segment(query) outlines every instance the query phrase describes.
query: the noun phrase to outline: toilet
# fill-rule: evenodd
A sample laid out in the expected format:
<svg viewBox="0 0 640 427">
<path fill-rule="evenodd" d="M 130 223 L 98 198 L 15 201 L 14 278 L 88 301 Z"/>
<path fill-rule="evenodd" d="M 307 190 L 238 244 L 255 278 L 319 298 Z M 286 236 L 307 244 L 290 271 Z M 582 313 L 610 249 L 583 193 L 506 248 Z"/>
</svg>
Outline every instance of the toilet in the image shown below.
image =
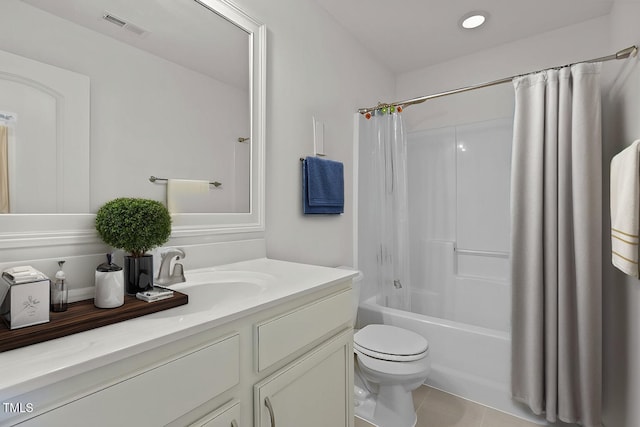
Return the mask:
<svg viewBox="0 0 640 427">
<path fill-rule="evenodd" d="M 430 370 L 429 342 L 422 336 L 412 331 L 390 325 L 370 324 L 354 332 L 355 376 L 354 374 L 355 415 L 379 427 L 414 427 L 417 419 L 411 392 L 424 383 Z M 353 279 L 354 301 L 353 310 L 354 328 L 357 312 L 362 276 L 361 272 Z"/>
<path fill-rule="evenodd" d="M 415 332 L 389 325 L 371 324 L 357 331 L 354 335 L 355 371 L 355 414 L 378 427 L 414 427 L 417 419 L 411 392 L 424 383 L 430 370 L 429 346 L 427 340 Z"/>
</svg>

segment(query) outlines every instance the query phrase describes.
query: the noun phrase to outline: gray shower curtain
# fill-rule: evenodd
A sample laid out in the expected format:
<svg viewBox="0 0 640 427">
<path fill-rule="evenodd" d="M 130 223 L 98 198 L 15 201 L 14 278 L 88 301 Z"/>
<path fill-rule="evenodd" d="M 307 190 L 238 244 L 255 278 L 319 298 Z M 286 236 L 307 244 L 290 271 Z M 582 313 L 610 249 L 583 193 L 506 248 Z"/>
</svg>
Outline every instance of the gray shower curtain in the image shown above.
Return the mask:
<svg viewBox="0 0 640 427">
<path fill-rule="evenodd" d="M 548 421 L 578 422 L 587 427 L 601 427 L 601 318 L 602 223 L 601 218 L 601 122 L 599 77 L 601 64 L 579 64 L 513 79 L 516 96 L 511 182 L 512 252 L 512 393 L 514 398 L 528 405 L 535 414 L 545 414 Z"/>
</svg>

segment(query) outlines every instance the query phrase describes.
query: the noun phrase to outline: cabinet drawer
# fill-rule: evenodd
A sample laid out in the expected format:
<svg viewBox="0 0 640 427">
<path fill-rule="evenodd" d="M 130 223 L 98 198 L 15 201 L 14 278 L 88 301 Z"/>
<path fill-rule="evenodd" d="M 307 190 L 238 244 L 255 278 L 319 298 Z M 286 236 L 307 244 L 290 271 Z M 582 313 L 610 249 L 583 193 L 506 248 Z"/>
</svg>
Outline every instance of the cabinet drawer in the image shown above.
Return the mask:
<svg viewBox="0 0 640 427">
<path fill-rule="evenodd" d="M 161 365 L 125 379 L 113 385 L 27 421 L 24 425 L 71 426 L 76 425 L 109 426 L 120 425 L 155 426 L 164 425 L 238 384 L 239 380 L 239 336 L 237 334 L 171 360 Z"/>
<path fill-rule="evenodd" d="M 304 306 L 298 309 L 256 325 L 258 371 L 262 371 L 282 359 L 292 354 L 322 337 L 341 326 L 350 324 L 352 320 L 352 291 L 349 289 Z"/>
</svg>

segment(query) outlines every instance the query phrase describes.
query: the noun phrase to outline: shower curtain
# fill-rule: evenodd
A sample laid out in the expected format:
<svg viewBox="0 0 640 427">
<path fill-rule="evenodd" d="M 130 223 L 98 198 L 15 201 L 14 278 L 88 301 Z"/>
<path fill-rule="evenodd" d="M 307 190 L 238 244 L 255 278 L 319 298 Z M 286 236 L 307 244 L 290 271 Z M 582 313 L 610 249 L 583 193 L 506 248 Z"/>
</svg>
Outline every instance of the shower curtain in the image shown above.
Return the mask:
<svg viewBox="0 0 640 427">
<path fill-rule="evenodd" d="M 524 402 L 537 414 L 544 413 L 548 421 L 578 422 L 586 427 L 601 426 L 601 320 L 601 252 L 602 248 L 601 197 L 601 123 L 599 75 L 601 64 L 579 64 L 514 79 L 516 102 L 512 156 L 511 198 L 512 226 L 512 392 L 515 399 Z"/>
<path fill-rule="evenodd" d="M 401 113 L 378 110 L 367 120 L 362 119 L 363 145 L 362 149 L 368 163 L 364 169 L 367 173 L 359 178 L 367 183 L 366 187 L 372 194 L 362 198 L 366 203 L 359 206 L 366 214 L 371 216 L 370 220 L 373 225 L 368 232 L 372 234 L 367 239 L 370 244 L 359 249 L 365 257 L 370 259 L 369 265 L 374 265 L 373 277 L 367 278 L 367 282 L 375 281 L 377 285 L 378 302 L 390 307 L 405 310 L 410 310 L 409 258 L 407 180 L 407 151 L 406 132 L 402 119 Z"/>
</svg>

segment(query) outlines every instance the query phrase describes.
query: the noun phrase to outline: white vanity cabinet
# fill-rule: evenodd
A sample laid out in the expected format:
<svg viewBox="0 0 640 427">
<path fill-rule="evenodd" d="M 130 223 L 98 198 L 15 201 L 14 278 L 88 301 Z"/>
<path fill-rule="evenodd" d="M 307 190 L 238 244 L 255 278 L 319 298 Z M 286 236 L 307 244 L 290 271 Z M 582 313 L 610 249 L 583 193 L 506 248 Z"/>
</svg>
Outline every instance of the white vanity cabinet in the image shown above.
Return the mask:
<svg viewBox="0 0 640 427">
<path fill-rule="evenodd" d="M 342 332 L 330 337 L 298 359 L 288 364 L 254 386 L 254 414 L 256 427 L 328 427 L 351 426 L 353 422 L 353 359 L 351 317 L 352 293 L 350 289 L 327 296 L 260 324 L 256 327 L 258 370 L 262 370 L 302 348 L 342 328 Z"/>
<path fill-rule="evenodd" d="M 351 426 L 353 422 L 353 399 L 352 365 L 353 355 L 351 341 L 352 331 L 345 331 L 295 362 L 255 385 L 254 402 L 255 427 L 316 427 Z"/>
<path fill-rule="evenodd" d="M 137 426 L 260 427 L 314 426 L 322 427 L 353 427 L 353 377 L 351 280 L 347 278 L 334 281 L 299 294 L 277 300 L 246 313 L 239 313 L 229 320 L 221 323 L 203 323 L 196 327 L 166 337 L 163 344 L 148 348 L 111 363 L 93 368 L 9 399 L 14 402 L 33 403 L 33 413 L 0 414 L 0 426 L 95 426 L 133 425 Z M 174 321 L 187 321 L 181 313 Z M 171 317 L 171 309 L 159 316 Z M 96 337 L 96 331 L 86 336 Z"/>
</svg>

